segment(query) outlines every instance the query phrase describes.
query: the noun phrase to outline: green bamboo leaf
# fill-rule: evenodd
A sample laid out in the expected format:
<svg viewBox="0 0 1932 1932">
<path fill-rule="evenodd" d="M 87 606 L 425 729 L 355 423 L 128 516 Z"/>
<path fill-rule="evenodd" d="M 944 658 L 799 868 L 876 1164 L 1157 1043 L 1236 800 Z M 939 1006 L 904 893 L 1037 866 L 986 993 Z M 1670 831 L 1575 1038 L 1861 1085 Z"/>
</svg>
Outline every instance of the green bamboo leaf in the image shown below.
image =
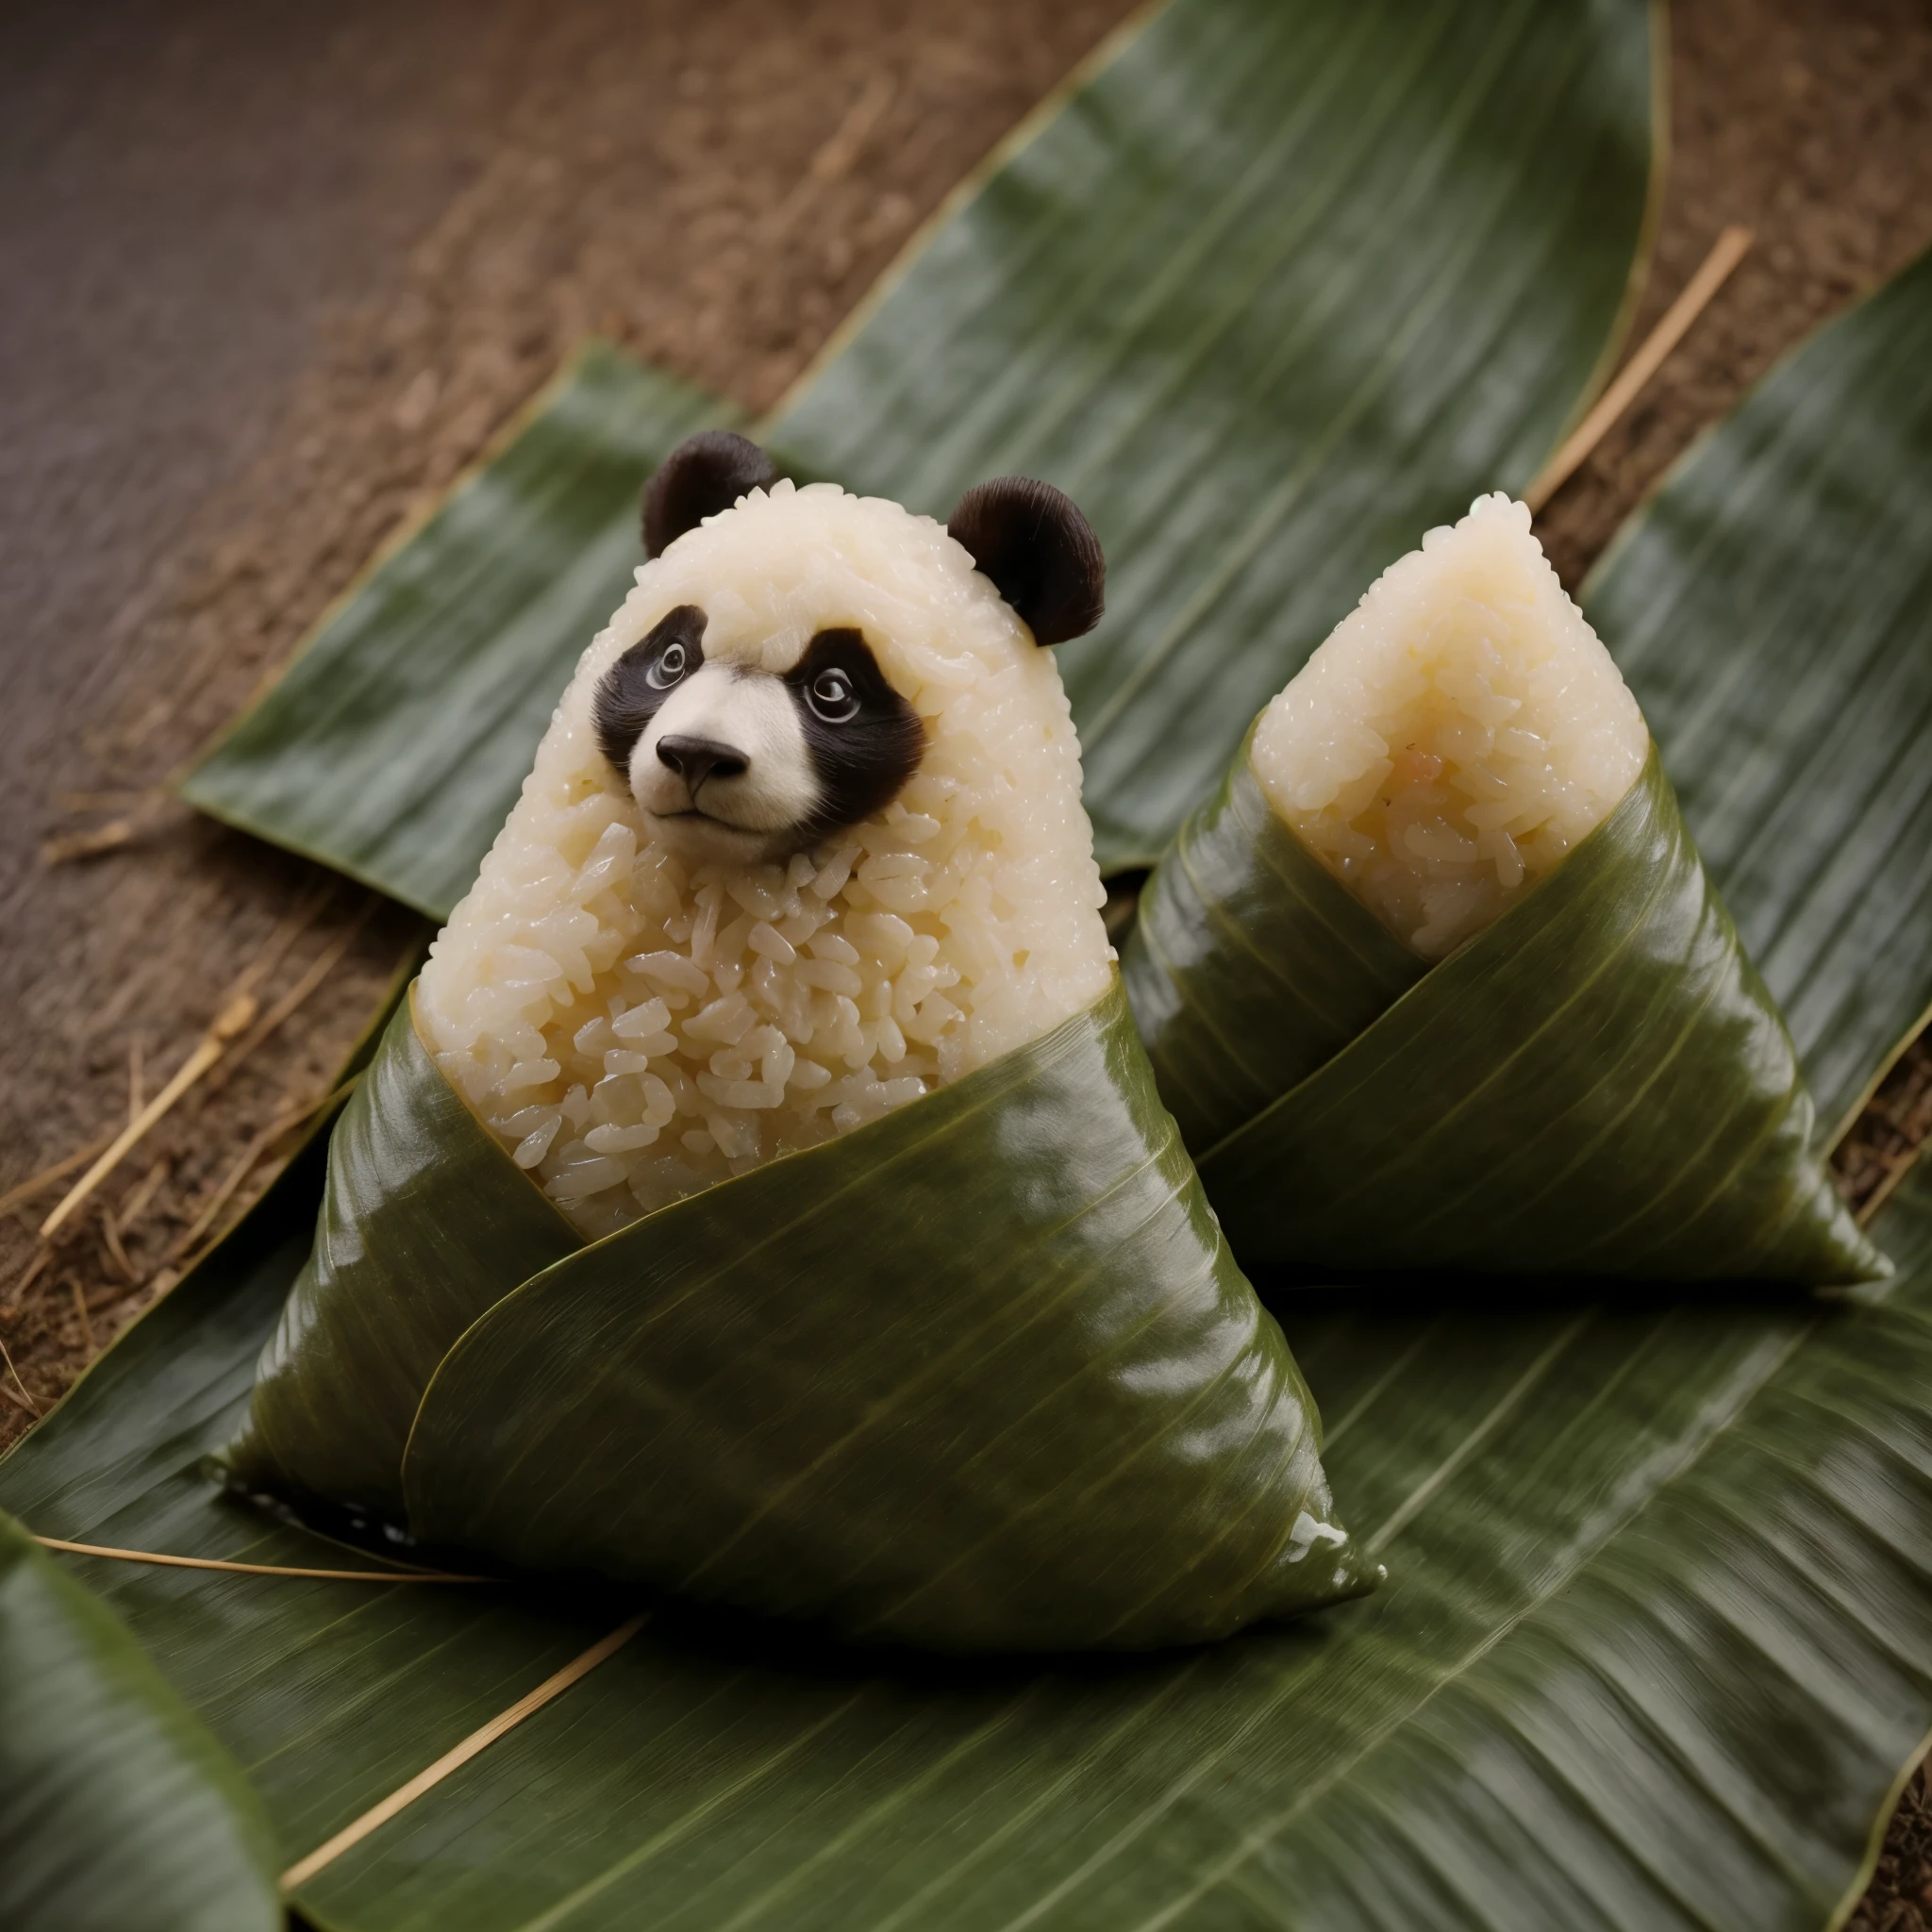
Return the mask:
<svg viewBox="0 0 1932 1932">
<path fill-rule="evenodd" d="M 1824 1120 L 1842 1132 L 1890 1062 L 1873 1045 L 1902 1046 L 1927 1019 L 1926 959 L 1932 957 L 1932 648 L 1926 620 L 1932 590 L 1932 251 L 1770 374 L 1726 424 L 1694 448 L 1646 508 L 1631 520 L 1585 587 L 1584 607 L 1642 705 L 1695 835 L 1753 957 L 1787 1015 Z"/>
<path fill-rule="evenodd" d="M 318 1241 L 264 1358 L 249 1426 L 231 1459 L 242 1480 L 403 1514 L 419 1536 L 533 1572 L 573 1572 L 823 1620 L 854 1634 L 959 1650 L 1126 1647 L 1191 1641 L 1359 1593 L 1374 1581 L 1331 1520 L 1312 1404 L 1273 1321 L 1233 1264 L 1152 1080 L 1119 986 L 1093 1008 L 961 1080 L 837 1141 L 739 1176 L 585 1247 L 460 1104 L 400 1009 L 335 1139 Z"/>
<path fill-rule="evenodd" d="M 1289 858 L 1294 841 L 1261 798 L 1244 746 L 1215 801 L 1187 825 L 1150 882 L 1124 969 L 1157 1074 L 1191 1112 L 1203 1181 L 1244 1264 L 1257 1269 L 1436 1269 L 1676 1279 L 1759 1277 L 1824 1287 L 1872 1278 L 1885 1268 L 1821 1171 L 1810 1102 L 1787 1029 L 1691 843 L 1656 750 L 1629 794 L 1545 882 L 1439 966 L 1400 975 L 1393 944 L 1353 947 L 1375 922 L 1313 858 Z M 1271 1068 L 1291 1074 L 1257 1106 L 1228 1069 L 1244 1044 L 1253 1075 Z M 1363 1023 L 1344 1042 L 1309 1025 L 1310 1004 Z M 1304 958 L 1320 959 L 1323 978 L 1281 991 Z"/>
<path fill-rule="evenodd" d="M 1423 976 L 1428 968 L 1333 877 L 1285 825 L 1262 793 L 1247 757 L 1252 728 L 1214 795 L 1185 822 L 1141 895 L 1134 932 L 1122 960 L 1123 973 L 1162 1097 L 1191 1147 L 1203 1155 L 1342 1050 Z"/>
<path fill-rule="evenodd" d="M 536 403 L 491 459 L 461 484 L 419 530 L 373 565 L 324 621 L 267 695 L 234 723 L 181 785 L 188 801 L 212 816 L 330 865 L 441 921 L 466 889 L 515 798 L 536 744 L 581 652 L 621 602 L 642 558 L 638 508 L 641 481 L 688 434 L 742 421 L 731 406 L 592 342 Z"/>
<path fill-rule="evenodd" d="M 281 1924 L 274 1837 L 259 1803 L 240 1771 L 151 1664 L 115 1615 L 43 1554 L 12 1519 L 0 1514 L 0 1924 L 21 1932 L 268 1932 Z"/>
<path fill-rule="evenodd" d="M 1005 146 L 761 434 L 791 467 L 944 516 L 967 486 L 1006 471 L 1045 475 L 1090 514 L 1108 555 L 1111 617 L 1059 653 L 1085 750 L 1088 803 L 1104 868 L 1148 862 L 1218 774 L 1250 719 L 1386 562 L 1482 490 L 1525 484 L 1616 350 L 1654 192 L 1651 17 L 1643 0 L 1513 0 L 1485 8 L 1445 0 L 1371 0 L 1351 8 L 1266 0 L 1173 0 L 1117 38 Z M 652 466 L 690 429 L 737 420 L 727 406 L 596 350 L 432 524 L 378 566 L 270 691 L 183 784 L 191 803 L 445 917 L 494 838 L 570 668 L 615 605 L 636 562 L 636 492 Z"/>
</svg>

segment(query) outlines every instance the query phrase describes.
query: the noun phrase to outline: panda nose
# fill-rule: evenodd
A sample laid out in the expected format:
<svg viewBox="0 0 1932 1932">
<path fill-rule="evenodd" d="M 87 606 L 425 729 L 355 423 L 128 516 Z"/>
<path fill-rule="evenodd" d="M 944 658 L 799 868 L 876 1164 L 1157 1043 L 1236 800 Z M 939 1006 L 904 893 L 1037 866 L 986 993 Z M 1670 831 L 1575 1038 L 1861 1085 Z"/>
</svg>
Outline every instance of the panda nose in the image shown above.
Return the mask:
<svg viewBox="0 0 1932 1932">
<path fill-rule="evenodd" d="M 710 776 L 726 777 L 741 775 L 747 770 L 748 758 L 735 747 L 711 740 L 691 736 L 668 735 L 659 741 L 655 750 L 660 762 L 682 777 L 689 792 L 694 797 L 701 785 Z"/>
</svg>

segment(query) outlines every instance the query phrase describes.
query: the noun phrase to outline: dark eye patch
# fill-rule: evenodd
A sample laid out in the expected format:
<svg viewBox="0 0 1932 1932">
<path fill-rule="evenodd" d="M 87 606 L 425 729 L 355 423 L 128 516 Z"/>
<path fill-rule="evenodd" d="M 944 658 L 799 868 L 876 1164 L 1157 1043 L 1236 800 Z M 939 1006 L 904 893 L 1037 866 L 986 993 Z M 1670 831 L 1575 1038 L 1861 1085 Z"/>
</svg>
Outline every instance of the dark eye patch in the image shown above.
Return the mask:
<svg viewBox="0 0 1932 1932">
<path fill-rule="evenodd" d="M 917 768 L 925 745 L 924 727 L 909 704 L 886 679 L 859 629 L 841 627 L 820 631 L 784 680 L 791 691 L 808 754 L 821 788 L 821 805 L 801 833 L 807 843 L 871 815 L 891 802 Z"/>
<path fill-rule="evenodd" d="M 706 612 L 695 605 L 681 605 L 670 610 L 645 637 L 620 656 L 599 685 L 593 702 L 593 721 L 599 746 L 617 773 L 628 782 L 631 757 L 638 741 L 670 694 L 704 663 L 702 641 L 708 621 Z"/>
</svg>

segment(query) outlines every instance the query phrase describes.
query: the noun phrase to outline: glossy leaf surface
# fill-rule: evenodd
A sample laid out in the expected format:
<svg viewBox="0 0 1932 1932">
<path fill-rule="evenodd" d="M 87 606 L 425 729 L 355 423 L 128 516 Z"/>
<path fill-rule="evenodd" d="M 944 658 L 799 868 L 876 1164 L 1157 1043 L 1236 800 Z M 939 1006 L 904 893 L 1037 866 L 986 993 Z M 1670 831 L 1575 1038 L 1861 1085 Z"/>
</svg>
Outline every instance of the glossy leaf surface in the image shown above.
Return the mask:
<svg viewBox="0 0 1932 1932">
<path fill-rule="evenodd" d="M 1291 868 L 1283 846 L 1293 844 L 1243 769 L 1224 788 L 1264 820 L 1212 803 L 1155 874 L 1126 966 L 1159 1067 L 1191 1094 L 1190 1064 L 1210 1028 L 1252 1027 L 1253 1066 L 1308 1058 L 1310 988 L 1280 991 L 1280 974 L 1311 957 L 1369 1018 L 1356 1036 L 1246 1117 L 1211 1119 L 1197 1148 L 1203 1181 L 1238 1253 L 1250 1269 L 1441 1270 L 1688 1280 L 1743 1277 L 1829 1287 L 1869 1278 L 1883 1269 L 1823 1172 L 1810 1103 L 1785 1024 L 1712 887 L 1655 751 L 1629 794 L 1544 882 L 1457 951 L 1400 991 L 1378 958 L 1342 978 L 1359 954 L 1335 944 L 1369 918 L 1314 859 Z M 1248 857 L 1220 858 L 1237 891 L 1208 908 L 1200 894 L 1209 858 L 1246 843 Z M 1173 966 L 1192 903 L 1194 958 Z M 1257 873 L 1268 909 L 1245 917 Z"/>
<path fill-rule="evenodd" d="M 258 1370 L 257 1397 L 233 1461 L 242 1479 L 279 1493 L 310 1493 L 404 1520 L 401 1463 L 423 1391 L 450 1346 L 493 1302 L 582 1244 L 575 1231 L 509 1159 L 440 1074 L 419 1041 L 407 1000 L 392 1014 L 380 1049 L 346 1106 L 329 1144 L 329 1181 L 317 1221 L 315 1240 Z"/>
<path fill-rule="evenodd" d="M 274 1838 L 258 1799 L 234 1762 L 163 1679 L 110 1610 L 39 1549 L 11 1519 L 0 1515 L 0 1921 L 12 1932 L 268 1932 L 281 1925 Z"/>
<path fill-rule="evenodd" d="M 1149 861 L 1217 777 L 1255 712 L 1419 529 L 1459 514 L 1476 491 L 1525 484 L 1580 403 L 1619 333 L 1651 192 L 1651 22 L 1643 0 L 1514 0 L 1480 8 L 1447 0 L 1177 0 L 1127 31 L 1018 138 L 762 433 L 788 466 L 944 517 L 968 486 L 1005 472 L 1043 475 L 1086 509 L 1108 550 L 1109 617 L 1060 653 L 1085 752 L 1088 800 L 1104 868 Z M 190 801 L 263 837 L 301 849 L 441 918 L 461 894 L 496 833 L 572 665 L 628 588 L 640 483 L 690 429 L 737 420 L 727 407 L 599 351 L 432 525 L 386 560 L 185 785 Z"/>
<path fill-rule="evenodd" d="M 1122 955 L 1123 975 L 1161 1094 L 1197 1157 L 1226 1138 L 1341 1051 L 1424 975 L 1427 966 L 1336 882 L 1280 820 L 1260 791 L 1246 754 L 1252 728 L 1213 797 L 1187 819 L 1140 897 L 1134 931 Z"/>
<path fill-rule="evenodd" d="M 741 420 L 730 406 L 593 343 L 491 459 L 459 486 L 421 529 L 378 561 L 327 617 L 267 695 L 242 716 L 182 783 L 183 796 L 205 812 L 342 871 L 441 921 L 463 893 L 515 799 L 545 725 L 579 656 L 623 599 L 642 558 L 639 501 L 641 479 L 689 433 Z"/>
<path fill-rule="evenodd" d="M 1153 1081 L 1120 988 L 1039 1041 L 874 1124 L 706 1191 L 582 1248 L 528 1180 L 469 1117 L 400 1010 L 331 1147 L 319 1256 L 303 1273 L 261 1374 L 237 1471 L 255 1487 L 293 1483 L 345 1504 L 406 1505 L 408 1526 L 426 1541 L 535 1574 L 580 1574 L 822 1621 L 853 1635 L 954 1650 L 1133 1648 L 1198 1641 L 1357 1593 L 1374 1580 L 1332 1520 L 1313 1408 L 1279 1331 L 1232 1261 Z M 453 1159 L 426 1158 L 446 1135 Z"/>
</svg>

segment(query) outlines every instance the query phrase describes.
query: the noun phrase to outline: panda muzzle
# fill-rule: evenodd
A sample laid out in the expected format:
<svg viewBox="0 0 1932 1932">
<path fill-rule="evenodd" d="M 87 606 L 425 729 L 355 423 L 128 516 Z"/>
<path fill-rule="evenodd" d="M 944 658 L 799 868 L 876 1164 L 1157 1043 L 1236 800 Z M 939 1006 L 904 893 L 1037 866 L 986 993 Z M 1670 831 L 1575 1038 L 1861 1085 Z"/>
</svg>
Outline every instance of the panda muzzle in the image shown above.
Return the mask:
<svg viewBox="0 0 1932 1932">
<path fill-rule="evenodd" d="M 659 740 L 654 749 L 658 761 L 681 778 L 694 805 L 700 789 L 708 779 L 741 776 L 746 773 L 750 759 L 737 748 L 713 739 L 685 735 L 670 735 Z"/>
</svg>

